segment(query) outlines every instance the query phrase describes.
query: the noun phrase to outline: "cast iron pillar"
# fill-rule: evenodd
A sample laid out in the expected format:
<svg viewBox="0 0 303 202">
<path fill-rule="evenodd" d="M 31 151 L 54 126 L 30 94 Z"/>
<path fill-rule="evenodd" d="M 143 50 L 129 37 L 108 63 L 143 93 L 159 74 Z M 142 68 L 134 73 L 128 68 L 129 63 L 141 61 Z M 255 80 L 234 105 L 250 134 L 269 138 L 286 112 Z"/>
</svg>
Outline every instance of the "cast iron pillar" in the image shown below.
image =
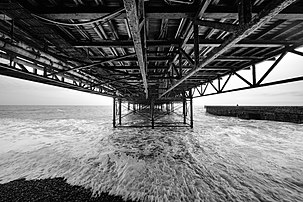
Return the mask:
<svg viewBox="0 0 303 202">
<path fill-rule="evenodd" d="M 113 98 L 113 127 L 116 128 L 116 98 Z"/>
<path fill-rule="evenodd" d="M 151 112 L 151 119 L 152 129 L 154 129 L 154 100 L 151 100 L 150 108 Z"/>
<path fill-rule="evenodd" d="M 118 102 L 119 106 L 119 125 L 121 125 L 122 119 L 122 106 L 121 108 L 122 103 L 121 99 L 118 100 L 119 104 Z"/>
<path fill-rule="evenodd" d="M 193 100 L 192 88 L 189 92 L 190 104 L 190 127 L 193 128 L 193 103 L 192 98 Z"/>
<path fill-rule="evenodd" d="M 186 103 L 186 97 L 184 92 L 182 93 L 183 95 L 183 123 L 186 124 L 186 112 L 187 108 Z"/>
</svg>

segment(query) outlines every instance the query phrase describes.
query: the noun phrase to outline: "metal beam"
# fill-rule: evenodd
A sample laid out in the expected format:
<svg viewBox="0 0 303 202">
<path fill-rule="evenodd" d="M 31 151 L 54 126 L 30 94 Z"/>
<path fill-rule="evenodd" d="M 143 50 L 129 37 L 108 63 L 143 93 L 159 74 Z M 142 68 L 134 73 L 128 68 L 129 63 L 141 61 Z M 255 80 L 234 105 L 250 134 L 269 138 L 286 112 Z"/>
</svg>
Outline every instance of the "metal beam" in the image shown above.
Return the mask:
<svg viewBox="0 0 303 202">
<path fill-rule="evenodd" d="M 294 82 L 301 81 L 303 81 L 303 76 L 299 76 L 301 77 L 296 77 L 288 79 L 281 80 L 272 82 L 264 83 L 259 85 L 255 85 L 244 87 L 233 89 L 228 90 L 219 92 L 219 93 L 217 92 L 213 93 L 205 94 L 198 96 L 193 97 L 196 98 L 206 96 L 224 93 L 233 92 L 237 91 L 250 89 L 262 87 L 277 85 L 282 84 Z"/>
<path fill-rule="evenodd" d="M 252 15 L 252 4 L 251 0 L 238 0 L 238 11 L 239 15 L 238 20 L 239 18 L 239 23 L 240 25 L 249 23 L 251 21 Z"/>
<path fill-rule="evenodd" d="M 106 48 L 110 47 L 127 48 L 132 48 L 133 46 L 133 41 L 131 40 L 100 40 L 97 42 L 91 42 L 89 41 L 85 42 L 81 41 L 83 42 L 78 41 L 71 44 L 76 48 Z M 297 41 L 289 40 L 285 41 L 279 40 L 251 40 L 247 39 L 249 40 L 243 40 L 233 46 L 236 47 L 242 47 L 253 48 L 257 47 L 261 48 L 266 47 L 279 47 L 287 45 L 291 45 Z M 147 47 L 167 47 L 174 46 L 178 47 L 181 42 L 180 40 L 147 40 L 146 43 L 147 43 Z M 203 36 L 199 36 L 199 47 L 219 47 L 225 41 L 221 40 L 204 39 Z M 191 39 L 187 41 L 186 46 L 193 46 L 195 41 Z M 167 51 L 165 52 L 169 53 L 171 52 Z"/>
<path fill-rule="evenodd" d="M 213 6 L 209 6 L 208 10 L 203 15 L 204 18 L 209 19 L 238 19 L 239 15 L 239 14 L 236 7 Z M 290 7 L 292 8 L 287 8 L 287 9 L 274 16 L 274 19 L 285 20 L 301 20 L 303 17 L 302 7 Z M 260 8 L 253 8 L 251 16 L 254 17 L 260 12 L 262 7 L 258 7 Z"/>
<path fill-rule="evenodd" d="M 73 68 L 66 70 L 64 70 L 62 71 L 49 74 L 48 76 L 54 75 L 58 75 L 73 71 L 82 69 L 89 68 L 94 66 L 101 65 L 108 62 L 112 62 L 114 61 L 121 60 L 131 57 L 135 56 L 135 54 L 128 54 L 130 55 L 126 55 L 112 58 L 99 62 L 93 63 L 94 64 L 85 65 Z"/>
<path fill-rule="evenodd" d="M 235 32 L 238 30 L 239 26 L 235 24 L 228 23 L 224 23 L 215 21 L 203 20 L 198 19 L 196 20 L 195 20 L 194 24 L 197 25 L 201 26 L 210 27 L 216 29 L 225 31 L 234 33 Z"/>
<path fill-rule="evenodd" d="M 56 20 L 68 20 L 72 19 L 77 20 L 87 20 L 101 18 L 114 12 L 122 8 L 120 7 L 107 7 L 103 5 L 102 6 L 90 7 L 86 7 L 84 6 L 63 8 L 58 6 L 56 7 L 46 9 L 42 7 L 34 8 L 36 7 L 28 8 L 34 13 L 38 14 L 44 17 Z M 146 7 L 146 19 L 173 19 L 190 18 L 194 18 L 196 14 L 192 11 L 196 9 L 191 6 L 185 6 L 183 5 L 178 7 L 176 6 L 173 8 L 165 6 L 161 7 L 154 7 L 150 6 Z M 238 19 L 239 14 L 238 13 L 237 8 L 233 7 L 224 6 L 220 6 L 210 5 L 206 12 L 202 8 L 201 10 L 204 18 L 210 18 L 221 19 L 225 18 L 230 19 Z M 302 9 L 298 7 L 285 10 L 274 17 L 276 19 L 290 20 L 303 19 L 303 14 Z M 260 8 L 254 8 L 252 11 L 252 16 L 256 15 L 260 12 Z M 125 19 L 127 14 L 123 13 L 115 18 L 117 19 Z"/>
<path fill-rule="evenodd" d="M 45 77 L 42 76 L 34 73 L 26 72 L 23 71 L 15 68 L 9 67 L 8 65 L 2 64 L 0 62 L 0 75 L 3 75 L 12 77 L 31 81 L 50 85 L 66 88 L 94 94 L 106 96 L 111 97 L 115 96 L 112 92 L 108 91 L 106 92 L 102 92 L 84 88 L 79 86 L 74 85 L 70 83 L 65 82 L 56 80 L 56 79 Z"/>
<path fill-rule="evenodd" d="M 178 81 L 173 85 L 166 91 L 159 96 L 160 98 L 165 95 L 176 87 L 195 74 L 205 66 L 212 62 L 213 61 L 218 57 L 228 50 L 237 43 L 254 32 L 256 30 L 263 26 L 263 25 L 267 23 L 275 16 L 284 9 L 293 3 L 297 1 L 298 0 L 279 0 L 271 2 L 270 2 L 267 7 L 251 20 L 250 22 L 246 24 L 241 26 L 241 27 L 237 32 L 237 33 L 228 38 L 221 46 L 214 50 L 209 53 L 207 58 L 205 58 L 205 60 L 200 63 L 199 67 L 193 69 L 186 74 L 183 78 Z"/>
<path fill-rule="evenodd" d="M 148 85 L 146 75 L 146 61 L 144 61 L 145 56 L 144 55 L 144 46 L 139 28 L 139 23 L 140 25 L 139 18 L 140 17 L 138 14 L 143 11 L 140 11 L 141 8 L 138 8 L 138 6 L 135 0 L 123 0 L 125 9 L 126 11 L 128 21 L 134 44 L 134 46 L 138 60 L 139 65 L 144 87 L 145 89 L 146 98 L 148 98 Z"/>
</svg>

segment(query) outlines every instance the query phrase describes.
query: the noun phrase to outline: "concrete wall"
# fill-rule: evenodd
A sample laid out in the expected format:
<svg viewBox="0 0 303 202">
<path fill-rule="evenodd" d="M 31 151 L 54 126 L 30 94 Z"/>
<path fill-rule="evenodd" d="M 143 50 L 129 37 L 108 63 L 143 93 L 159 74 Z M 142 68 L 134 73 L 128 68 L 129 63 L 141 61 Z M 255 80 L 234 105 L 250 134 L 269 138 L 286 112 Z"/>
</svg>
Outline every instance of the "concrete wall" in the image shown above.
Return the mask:
<svg viewBox="0 0 303 202">
<path fill-rule="evenodd" d="M 244 119 L 245 119 L 268 120 L 286 122 L 301 123 L 303 123 L 303 106 L 205 106 L 206 110 L 206 112 L 212 114 L 222 116 L 227 116 L 238 117 Z"/>
</svg>

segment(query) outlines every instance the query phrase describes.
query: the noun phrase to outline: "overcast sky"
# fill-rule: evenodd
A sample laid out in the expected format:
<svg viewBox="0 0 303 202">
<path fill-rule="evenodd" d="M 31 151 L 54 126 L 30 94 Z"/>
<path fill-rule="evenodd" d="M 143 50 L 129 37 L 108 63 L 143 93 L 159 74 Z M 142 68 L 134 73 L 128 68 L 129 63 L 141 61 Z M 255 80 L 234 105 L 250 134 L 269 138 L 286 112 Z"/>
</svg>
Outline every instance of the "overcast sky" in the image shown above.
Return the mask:
<svg viewBox="0 0 303 202">
<path fill-rule="evenodd" d="M 61 88 L 14 78 L 4 76 L 0 76 L 0 105 L 108 105 L 112 104 L 112 98 Z M 194 99 L 194 104 L 209 105 L 284 105 L 303 105 L 303 81 L 297 82 L 267 87 L 259 88 L 217 95 L 213 95 Z M 294 77 L 303 76 L 303 57 L 294 54 L 288 53 L 280 63 L 265 80 L 264 82 L 267 82 Z M 264 73 L 274 61 L 269 61 L 261 64 L 257 65 L 257 78 L 260 78 L 262 73 Z M 246 86 L 246 84 L 238 78 L 233 76 L 226 88 L 226 89 L 231 89 L 237 86 Z M 251 74 L 251 71 L 245 70 L 239 72 L 244 78 L 250 78 L 246 76 Z M 210 86 L 206 92 L 212 92 Z"/>
</svg>

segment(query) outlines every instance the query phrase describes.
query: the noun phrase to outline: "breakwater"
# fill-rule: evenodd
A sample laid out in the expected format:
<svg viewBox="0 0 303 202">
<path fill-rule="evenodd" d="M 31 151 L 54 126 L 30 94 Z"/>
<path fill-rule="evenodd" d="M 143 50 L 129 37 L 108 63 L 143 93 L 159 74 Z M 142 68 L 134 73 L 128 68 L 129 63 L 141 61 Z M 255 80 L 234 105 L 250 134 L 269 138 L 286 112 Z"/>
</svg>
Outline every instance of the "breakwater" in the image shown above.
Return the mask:
<svg viewBox="0 0 303 202">
<path fill-rule="evenodd" d="M 303 123 L 303 106 L 205 106 L 206 112 L 214 115 L 225 116 L 238 117 L 244 119 L 266 120 L 286 122 L 301 123 Z"/>
</svg>

